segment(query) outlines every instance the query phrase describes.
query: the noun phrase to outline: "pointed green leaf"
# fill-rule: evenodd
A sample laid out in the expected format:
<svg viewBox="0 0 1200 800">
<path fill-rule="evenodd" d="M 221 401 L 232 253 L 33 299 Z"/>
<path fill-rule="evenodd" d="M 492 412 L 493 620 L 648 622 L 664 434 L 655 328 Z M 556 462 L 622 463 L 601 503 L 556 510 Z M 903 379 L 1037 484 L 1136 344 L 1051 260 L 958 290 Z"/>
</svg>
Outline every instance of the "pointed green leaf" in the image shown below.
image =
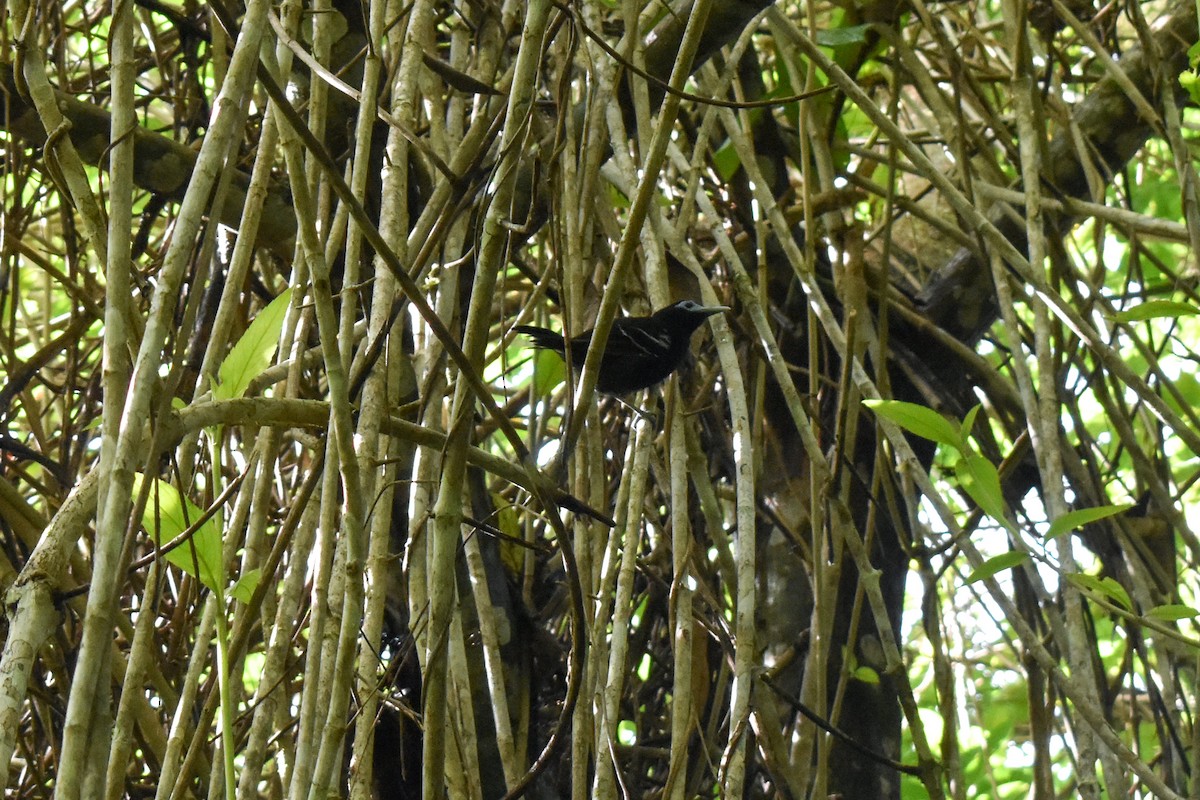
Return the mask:
<svg viewBox="0 0 1200 800">
<path fill-rule="evenodd" d="M 1078 509 L 1064 514 L 1052 522 L 1047 532 L 1047 538 L 1053 538 L 1080 528 L 1095 521 L 1120 514 L 1132 508 L 1133 503 L 1114 505 L 1108 505 L 1091 508 Z"/>
<path fill-rule="evenodd" d="M 968 585 L 994 576 L 1000 572 L 1010 569 L 1023 563 L 1029 558 L 1028 554 L 1022 551 L 1010 551 L 988 559 L 970 574 L 966 580 Z"/>
<path fill-rule="evenodd" d="M 270 365 L 276 350 L 292 292 L 290 286 L 266 306 L 254 319 L 223 361 L 218 372 L 218 380 L 213 391 L 214 398 L 220 400 L 234 399 L 242 396 L 252 380 L 260 374 Z"/>
<path fill-rule="evenodd" d="M 965 442 L 970 439 L 972 430 L 973 430 L 976 418 L 982 407 L 982 404 L 978 404 L 969 411 L 961 424 L 959 433 L 961 440 Z"/>
<path fill-rule="evenodd" d="M 155 478 L 142 518 L 142 525 L 159 547 L 165 546 L 201 518 L 202 511 L 178 492 L 173 485 Z M 195 531 L 187 541 L 165 553 L 167 561 L 198 579 L 214 591 L 221 583 L 222 537 L 211 517 Z M 136 497 L 140 493 L 143 475 L 136 474 L 132 493 Z"/>
<path fill-rule="evenodd" d="M 1100 581 L 1103 588 L 1103 592 L 1115 602 L 1127 610 L 1133 611 L 1133 605 L 1129 596 L 1125 589 L 1114 579 L 1110 577 L 1105 577 Z"/>
<path fill-rule="evenodd" d="M 962 450 L 963 442 L 955 425 L 933 409 L 915 404 L 901 401 L 867 400 L 862 402 L 878 416 L 884 417 L 902 428 L 923 438 Z"/>
<path fill-rule="evenodd" d="M 1170 604 L 1155 607 L 1149 610 L 1145 616 L 1156 619 L 1166 621 L 1177 621 L 1183 619 L 1188 619 L 1200 616 L 1200 610 L 1186 605 L 1174 604 Z"/>
<path fill-rule="evenodd" d="M 1006 507 L 997 469 L 988 459 L 976 453 L 966 453 L 959 461 L 956 467 L 956 474 L 963 489 L 984 513 L 1007 528 L 1012 526 L 1005 513 Z"/>
<path fill-rule="evenodd" d="M 242 575 L 236 582 L 230 592 L 235 599 L 245 604 L 249 603 L 262 578 L 262 572 L 260 568 L 255 568 Z"/>
<path fill-rule="evenodd" d="M 1081 590 L 1088 590 L 1100 592 L 1100 579 L 1094 576 L 1083 573 L 1065 574 L 1066 580 Z"/>
<path fill-rule="evenodd" d="M 1114 320 L 1120 322 L 1140 321 L 1158 318 L 1175 318 L 1200 314 L 1200 310 L 1190 304 L 1178 301 L 1160 300 L 1151 300 L 1112 315 Z"/>
<path fill-rule="evenodd" d="M 1109 577 L 1101 578 L 1084 573 L 1066 574 L 1066 579 L 1073 585 L 1085 592 L 1092 592 L 1108 599 L 1127 610 L 1132 610 L 1132 605 L 1127 593 L 1116 581 Z"/>
</svg>

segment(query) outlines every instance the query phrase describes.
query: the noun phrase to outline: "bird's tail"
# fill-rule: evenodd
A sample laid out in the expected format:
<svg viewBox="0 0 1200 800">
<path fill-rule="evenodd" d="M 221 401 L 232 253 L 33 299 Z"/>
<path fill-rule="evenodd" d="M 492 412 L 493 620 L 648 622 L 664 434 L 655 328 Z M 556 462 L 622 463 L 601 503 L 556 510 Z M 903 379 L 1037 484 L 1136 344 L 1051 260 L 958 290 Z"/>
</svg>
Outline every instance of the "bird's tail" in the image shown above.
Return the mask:
<svg viewBox="0 0 1200 800">
<path fill-rule="evenodd" d="M 554 350 L 562 352 L 564 348 L 564 341 L 562 335 L 546 328 L 528 325 L 516 326 L 515 330 L 528 336 L 536 347 Z"/>
</svg>

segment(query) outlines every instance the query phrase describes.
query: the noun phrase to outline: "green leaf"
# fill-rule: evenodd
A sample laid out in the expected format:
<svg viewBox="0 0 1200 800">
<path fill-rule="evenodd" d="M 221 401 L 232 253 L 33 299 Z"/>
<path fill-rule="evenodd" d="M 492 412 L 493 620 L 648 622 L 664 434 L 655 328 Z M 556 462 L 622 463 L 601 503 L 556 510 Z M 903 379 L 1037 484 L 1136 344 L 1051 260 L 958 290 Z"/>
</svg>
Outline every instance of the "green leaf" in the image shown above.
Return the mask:
<svg viewBox="0 0 1200 800">
<path fill-rule="evenodd" d="M 852 677 L 855 679 L 868 684 L 877 685 L 881 682 L 877 671 L 870 667 L 864 666 L 860 666 L 853 670 Z"/>
<path fill-rule="evenodd" d="M 249 603 L 262 578 L 262 571 L 258 567 L 247 572 L 240 577 L 232 588 L 230 592 L 235 599 L 245 604 Z"/>
<path fill-rule="evenodd" d="M 1153 608 L 1146 612 L 1145 616 L 1156 619 L 1166 621 L 1174 621 L 1192 618 L 1200 616 L 1200 610 L 1186 605 L 1174 604 L 1168 604 Z"/>
<path fill-rule="evenodd" d="M 887 419 L 908 431 L 922 437 L 960 450 L 964 449 L 963 442 L 955 425 L 933 409 L 915 404 L 901 401 L 873 400 L 866 400 L 862 402 L 877 415 Z"/>
<path fill-rule="evenodd" d="M 868 24 L 861 24 L 846 27 L 818 30 L 816 36 L 817 43 L 823 46 L 834 47 L 866 42 L 866 33 L 869 28 Z"/>
<path fill-rule="evenodd" d="M 1091 508 L 1078 509 L 1064 514 L 1052 522 L 1047 532 L 1047 538 L 1053 538 L 1077 529 L 1096 521 L 1123 513 L 1133 507 L 1132 503 L 1116 505 L 1108 505 Z"/>
<path fill-rule="evenodd" d="M 961 424 L 959 434 L 962 441 L 965 442 L 970 439 L 975 423 L 975 419 L 982 408 L 982 404 L 978 404 L 969 411 Z"/>
<path fill-rule="evenodd" d="M 1127 592 L 1116 580 L 1110 577 L 1104 577 L 1101 582 L 1105 594 L 1127 610 L 1132 611 L 1133 605 Z"/>
<path fill-rule="evenodd" d="M 964 453 L 957 465 L 955 472 L 963 489 L 979 507 L 986 514 L 1007 528 L 1011 526 L 1005 512 L 1006 507 L 997 469 L 988 459 L 976 453 Z"/>
<path fill-rule="evenodd" d="M 966 580 L 968 585 L 994 576 L 1000 572 L 1010 569 L 1023 563 L 1029 558 L 1028 554 L 1022 551 L 1010 551 L 988 559 L 970 574 Z"/>
<path fill-rule="evenodd" d="M 533 386 L 535 395 L 546 395 L 566 380 L 566 369 L 565 362 L 559 355 L 549 350 L 538 350 L 534 357 L 534 377 Z"/>
<path fill-rule="evenodd" d="M 1178 301 L 1158 300 L 1151 300 L 1112 315 L 1114 320 L 1120 322 L 1140 321 L 1159 318 L 1175 318 L 1200 314 L 1200 310 L 1190 304 Z"/>
<path fill-rule="evenodd" d="M 1188 47 L 1187 56 L 1189 65 L 1194 68 L 1200 65 L 1200 40 Z"/>
<path fill-rule="evenodd" d="M 293 289 L 289 287 L 266 306 L 254 319 L 223 361 L 218 372 L 218 380 L 213 390 L 213 397 L 219 401 L 242 397 L 252 380 L 260 374 L 270 365 L 275 353 Z"/>
<path fill-rule="evenodd" d="M 622 193 L 610 182 L 606 183 L 608 196 L 608 200 L 614 209 L 628 209 L 631 205 L 629 198 Z"/>
<path fill-rule="evenodd" d="M 142 518 L 142 525 L 159 547 L 163 547 L 184 532 L 202 516 L 202 511 L 178 492 L 171 484 L 155 478 Z M 215 590 L 222 585 L 222 551 L 221 534 L 211 517 L 197 528 L 188 540 L 164 554 L 168 562 L 199 579 L 208 587 Z M 135 499 L 140 492 L 144 476 L 135 473 L 133 492 Z"/>
<path fill-rule="evenodd" d="M 1075 573 L 1064 576 L 1070 583 L 1085 592 L 1092 592 L 1107 598 L 1116 604 L 1127 610 L 1133 610 L 1128 594 L 1115 580 L 1110 577 L 1101 578 L 1084 573 Z"/>
<path fill-rule="evenodd" d="M 1185 90 L 1193 103 L 1200 102 L 1200 76 L 1194 72 L 1189 70 L 1182 73 L 1179 77 L 1179 81 L 1181 85 Z M 1192 60 L 1191 55 L 1188 60 Z M 1197 46 L 1193 45 L 1193 49 Z M 1196 62 L 1192 61 L 1193 65 Z"/>
<path fill-rule="evenodd" d="M 713 165 L 719 177 L 727 181 L 731 179 L 741 165 L 740 157 L 731 141 L 726 141 L 713 155 Z"/>
<path fill-rule="evenodd" d="M 1074 573 L 1065 575 L 1065 578 L 1073 585 L 1082 590 L 1087 590 L 1100 592 L 1101 583 L 1099 578 L 1085 573 Z"/>
</svg>

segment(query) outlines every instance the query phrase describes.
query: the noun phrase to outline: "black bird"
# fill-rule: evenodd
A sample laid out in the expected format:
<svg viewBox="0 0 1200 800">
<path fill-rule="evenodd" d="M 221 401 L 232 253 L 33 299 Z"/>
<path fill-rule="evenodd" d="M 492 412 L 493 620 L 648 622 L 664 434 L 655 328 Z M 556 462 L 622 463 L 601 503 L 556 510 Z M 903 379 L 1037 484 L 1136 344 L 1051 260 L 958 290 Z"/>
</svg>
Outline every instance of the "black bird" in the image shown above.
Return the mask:
<svg viewBox="0 0 1200 800">
<path fill-rule="evenodd" d="M 615 395 L 631 393 L 660 383 L 679 367 L 688 352 L 691 334 L 710 316 L 728 310 L 726 306 L 702 306 L 690 300 L 684 300 L 666 307 L 647 317 L 627 317 L 614 320 L 602 356 L 596 388 L 601 393 Z M 523 325 L 515 329 L 529 336 L 536 347 L 553 350 L 562 355 L 567 345 L 561 334 L 542 327 Z M 594 330 L 589 330 L 569 340 L 571 362 L 575 370 L 581 371 Z"/>
</svg>

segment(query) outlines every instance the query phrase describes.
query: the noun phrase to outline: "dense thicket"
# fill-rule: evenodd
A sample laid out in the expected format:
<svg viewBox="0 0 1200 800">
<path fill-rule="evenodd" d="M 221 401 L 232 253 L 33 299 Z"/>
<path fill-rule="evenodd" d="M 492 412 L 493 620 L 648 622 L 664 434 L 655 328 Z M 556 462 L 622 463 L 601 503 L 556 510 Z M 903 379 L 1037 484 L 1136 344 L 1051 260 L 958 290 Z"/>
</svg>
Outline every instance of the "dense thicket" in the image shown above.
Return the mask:
<svg viewBox="0 0 1200 800">
<path fill-rule="evenodd" d="M 962 2 L 580 4 L 384 2 L 11 3 L 3 13 L 0 217 L 0 578 L 8 608 L 0 676 L 0 753 L 9 797 L 571 797 L 1195 797 L 1196 540 L 1190 524 L 1200 447 L 1195 245 L 1200 239 L 1188 52 L 1197 39 L 1196 3 Z M 605 339 L 615 316 L 643 315 L 683 298 L 732 309 L 703 324 L 677 377 L 624 403 L 594 393 L 596 347 L 572 379 L 556 354 L 532 352 L 515 327 L 532 323 Z"/>
</svg>

